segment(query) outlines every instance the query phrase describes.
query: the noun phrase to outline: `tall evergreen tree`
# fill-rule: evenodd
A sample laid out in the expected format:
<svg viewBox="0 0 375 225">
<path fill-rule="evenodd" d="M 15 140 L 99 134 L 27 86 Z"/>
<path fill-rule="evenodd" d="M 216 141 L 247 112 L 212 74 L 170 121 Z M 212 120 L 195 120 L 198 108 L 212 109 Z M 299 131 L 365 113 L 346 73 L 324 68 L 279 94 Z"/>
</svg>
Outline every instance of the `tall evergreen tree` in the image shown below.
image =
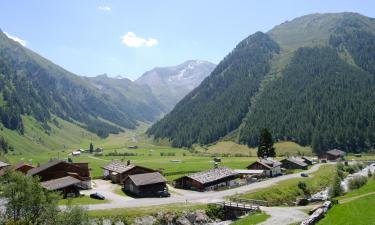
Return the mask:
<svg viewBox="0 0 375 225">
<path fill-rule="evenodd" d="M 273 141 L 271 133 L 267 130 L 269 129 L 263 128 L 260 133 L 258 149 L 257 154 L 258 157 L 263 157 L 261 158 L 270 157 L 275 157 L 276 155 L 275 149 L 273 145 L 274 144 Z"/>
<path fill-rule="evenodd" d="M 92 143 L 90 143 L 89 152 L 92 153 L 93 153 L 94 149 L 94 147 Z"/>
</svg>

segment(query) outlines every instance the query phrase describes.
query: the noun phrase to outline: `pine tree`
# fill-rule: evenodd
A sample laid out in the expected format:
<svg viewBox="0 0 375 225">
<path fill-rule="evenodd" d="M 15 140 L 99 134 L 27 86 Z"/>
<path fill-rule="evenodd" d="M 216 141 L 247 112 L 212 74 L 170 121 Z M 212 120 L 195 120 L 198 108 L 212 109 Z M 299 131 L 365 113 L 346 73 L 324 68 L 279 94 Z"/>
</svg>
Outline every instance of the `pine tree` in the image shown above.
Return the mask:
<svg viewBox="0 0 375 225">
<path fill-rule="evenodd" d="M 93 153 L 94 149 L 94 147 L 92 143 L 90 143 L 89 152 L 92 153 Z"/>
<path fill-rule="evenodd" d="M 271 133 L 266 128 L 261 130 L 259 140 L 257 156 L 260 157 L 264 158 L 265 157 L 275 157 L 276 155 L 275 149 L 273 145 L 274 144 L 273 141 Z"/>
</svg>

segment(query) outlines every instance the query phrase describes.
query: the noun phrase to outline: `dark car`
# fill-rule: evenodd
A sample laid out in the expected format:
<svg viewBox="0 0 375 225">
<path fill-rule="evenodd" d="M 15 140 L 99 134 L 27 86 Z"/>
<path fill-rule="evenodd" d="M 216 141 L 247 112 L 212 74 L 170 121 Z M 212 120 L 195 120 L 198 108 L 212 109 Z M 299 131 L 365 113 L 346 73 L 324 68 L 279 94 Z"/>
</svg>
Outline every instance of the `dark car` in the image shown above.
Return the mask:
<svg viewBox="0 0 375 225">
<path fill-rule="evenodd" d="M 167 191 L 158 191 L 157 194 L 159 197 L 170 197 L 170 193 Z"/>
<path fill-rule="evenodd" d="M 90 198 L 101 200 L 104 200 L 106 198 L 104 196 L 98 193 L 92 193 L 91 195 L 90 193 Z"/>
<path fill-rule="evenodd" d="M 308 177 L 308 174 L 305 173 L 301 173 L 301 177 Z"/>
</svg>

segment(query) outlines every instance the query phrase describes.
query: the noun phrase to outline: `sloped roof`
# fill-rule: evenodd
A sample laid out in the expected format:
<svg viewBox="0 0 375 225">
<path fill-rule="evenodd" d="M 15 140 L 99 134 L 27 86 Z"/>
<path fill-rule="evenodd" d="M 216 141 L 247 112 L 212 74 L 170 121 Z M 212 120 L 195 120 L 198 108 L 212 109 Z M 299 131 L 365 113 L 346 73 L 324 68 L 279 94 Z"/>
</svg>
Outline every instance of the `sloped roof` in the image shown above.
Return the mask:
<svg viewBox="0 0 375 225">
<path fill-rule="evenodd" d="M 221 167 L 213 169 L 206 171 L 204 171 L 196 173 L 189 175 L 185 176 L 197 181 L 202 184 L 208 183 L 221 179 L 232 176 L 238 175 L 238 173 L 233 170 L 226 167 Z"/>
<path fill-rule="evenodd" d="M 40 165 L 42 166 L 36 167 L 32 169 L 27 172 L 27 176 L 32 176 L 37 174 L 49 168 L 61 163 L 65 163 L 75 167 L 80 168 L 79 166 L 75 165 L 72 163 L 67 162 L 62 160 L 52 160 L 47 163 Z"/>
<path fill-rule="evenodd" d="M 258 163 L 269 169 L 271 169 L 282 165 L 281 162 L 278 161 L 272 158 L 268 158 L 264 159 L 260 159 L 246 167 L 248 168 L 252 166 L 254 164 Z"/>
<path fill-rule="evenodd" d="M 159 172 L 151 172 L 153 173 L 148 173 L 132 175 L 130 175 L 125 179 L 131 179 L 135 185 L 140 186 L 148 185 L 152 184 L 163 183 L 167 181 Z"/>
<path fill-rule="evenodd" d="M 41 183 L 41 184 L 45 189 L 53 191 L 54 190 L 58 190 L 72 185 L 77 184 L 81 182 L 79 179 L 69 176 L 65 176 L 65 177 L 60 178 L 47 181 Z"/>
<path fill-rule="evenodd" d="M 17 170 L 23 167 L 27 167 L 33 169 L 31 168 L 35 168 L 35 167 L 29 164 L 23 163 L 25 162 L 21 162 L 19 163 L 13 167 L 13 170 Z"/>
<path fill-rule="evenodd" d="M 260 174 L 264 173 L 264 170 L 253 170 L 239 169 L 235 169 L 234 171 L 240 174 Z"/>
<path fill-rule="evenodd" d="M 2 161 L 0 161 L 0 168 L 4 167 L 9 166 L 9 164 Z"/>
<path fill-rule="evenodd" d="M 114 172 L 120 173 L 120 174 L 125 172 L 135 167 L 136 166 L 132 164 L 128 165 L 127 164 L 127 163 L 115 161 L 108 164 L 103 167 L 102 168 L 109 171 Z"/>
<path fill-rule="evenodd" d="M 292 163 L 296 164 L 302 167 L 306 167 L 309 166 L 303 161 L 304 160 L 300 158 L 290 157 L 291 158 L 286 158 L 281 161 L 281 162 L 284 161 L 288 161 Z"/>
<path fill-rule="evenodd" d="M 330 150 L 325 153 L 335 156 L 344 156 L 346 153 L 345 152 L 338 149 L 332 149 L 334 150 Z"/>
</svg>

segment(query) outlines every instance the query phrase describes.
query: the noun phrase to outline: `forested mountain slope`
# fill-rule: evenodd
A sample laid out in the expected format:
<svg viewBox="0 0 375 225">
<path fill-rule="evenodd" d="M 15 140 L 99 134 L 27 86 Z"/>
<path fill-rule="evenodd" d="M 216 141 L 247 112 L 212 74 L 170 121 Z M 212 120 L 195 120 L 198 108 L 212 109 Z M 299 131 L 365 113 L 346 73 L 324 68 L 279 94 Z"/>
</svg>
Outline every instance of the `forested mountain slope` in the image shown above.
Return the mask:
<svg viewBox="0 0 375 225">
<path fill-rule="evenodd" d="M 210 76 L 196 89 L 180 102 L 170 114 L 150 128 L 148 133 L 156 138 L 169 138 L 174 146 L 189 146 L 193 143 L 205 144 L 216 141 L 234 129 L 240 129 L 239 141 L 252 146 L 257 145 L 259 130 L 267 127 L 277 140 L 293 140 L 304 145 L 311 145 L 317 152 L 336 147 L 349 151 L 360 151 L 375 148 L 375 100 L 374 96 L 375 56 L 375 20 L 355 13 L 335 13 L 333 14 L 315 14 L 304 16 L 278 26 L 261 36 L 275 47 L 267 53 L 272 57 L 266 57 L 255 50 L 261 47 L 263 42 L 253 42 L 252 48 L 246 48 L 241 56 L 234 54 L 242 43 L 249 43 L 249 37 L 241 42 L 232 53 L 225 57 Z M 263 68 L 261 75 L 247 83 L 248 75 L 242 82 L 243 86 L 221 89 L 222 84 L 235 80 L 241 70 L 248 71 L 259 67 Z M 230 76 L 217 75 L 219 69 Z M 232 61 L 243 61 L 241 64 L 226 63 Z"/>
</svg>

